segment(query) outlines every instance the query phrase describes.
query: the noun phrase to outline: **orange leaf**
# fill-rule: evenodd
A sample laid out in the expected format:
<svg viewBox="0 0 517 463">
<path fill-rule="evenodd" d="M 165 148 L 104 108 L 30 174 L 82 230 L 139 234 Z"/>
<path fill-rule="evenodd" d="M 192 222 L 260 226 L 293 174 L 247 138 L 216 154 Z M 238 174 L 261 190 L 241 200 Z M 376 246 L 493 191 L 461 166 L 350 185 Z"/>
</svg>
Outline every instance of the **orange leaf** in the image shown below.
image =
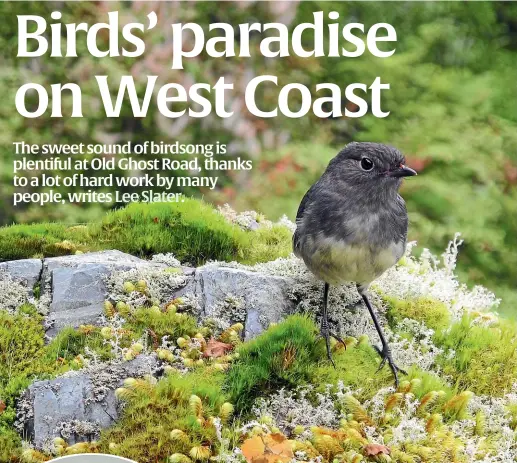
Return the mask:
<svg viewBox="0 0 517 463">
<path fill-rule="evenodd" d="M 265 450 L 265 444 L 260 436 L 255 436 L 245 440 L 241 447 L 242 453 L 248 462 L 251 463 L 254 458 L 264 454 Z"/>
<path fill-rule="evenodd" d="M 290 461 L 295 457 L 290 443 L 285 436 L 279 433 L 262 436 L 255 436 L 246 440 L 241 447 L 241 450 L 248 463 L 277 463 L 279 462 L 286 463 Z"/>
<path fill-rule="evenodd" d="M 6 408 L 6 405 L 4 401 L 0 400 L 0 414 L 2 414 Z"/>
<path fill-rule="evenodd" d="M 206 347 L 204 351 L 204 357 L 216 358 L 224 356 L 228 352 L 233 349 L 233 345 L 225 343 L 218 341 L 213 338 L 211 338 L 207 343 Z"/>
<path fill-rule="evenodd" d="M 370 443 L 365 446 L 365 455 L 368 456 L 375 456 L 379 454 L 384 454 L 389 455 L 390 453 L 390 449 L 386 446 L 379 444 Z"/>
</svg>

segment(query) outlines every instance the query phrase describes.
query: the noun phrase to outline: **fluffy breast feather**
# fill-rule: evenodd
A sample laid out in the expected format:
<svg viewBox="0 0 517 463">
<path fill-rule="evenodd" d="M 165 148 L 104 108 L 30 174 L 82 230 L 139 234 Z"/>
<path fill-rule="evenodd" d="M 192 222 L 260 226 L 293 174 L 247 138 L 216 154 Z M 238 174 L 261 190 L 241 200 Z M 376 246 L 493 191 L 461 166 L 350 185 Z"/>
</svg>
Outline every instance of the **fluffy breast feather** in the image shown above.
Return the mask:
<svg viewBox="0 0 517 463">
<path fill-rule="evenodd" d="M 310 270 L 320 279 L 334 285 L 349 282 L 355 282 L 362 286 L 366 286 L 381 275 L 398 261 L 404 252 L 404 242 L 392 242 L 382 249 L 366 245 L 349 243 L 331 238 L 317 238 L 305 243 L 304 251 L 312 248 L 312 252 L 302 252 L 301 256 Z"/>
</svg>

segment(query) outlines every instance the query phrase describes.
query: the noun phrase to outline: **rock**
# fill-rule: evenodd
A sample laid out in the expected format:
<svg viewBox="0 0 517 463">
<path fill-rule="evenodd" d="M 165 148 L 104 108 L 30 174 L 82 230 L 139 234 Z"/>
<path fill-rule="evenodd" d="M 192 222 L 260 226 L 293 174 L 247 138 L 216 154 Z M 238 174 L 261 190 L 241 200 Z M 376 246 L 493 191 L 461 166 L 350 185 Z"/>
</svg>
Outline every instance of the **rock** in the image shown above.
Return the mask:
<svg viewBox="0 0 517 463">
<path fill-rule="evenodd" d="M 34 287 L 40 280 L 43 267 L 42 259 L 22 259 L 24 260 L 10 261 L 0 263 L 0 272 L 5 272 L 15 281 L 21 283 L 26 286 L 29 294 L 32 295 Z"/>
<path fill-rule="evenodd" d="M 103 311 L 103 304 L 108 296 L 107 280 L 112 272 L 143 268 L 160 269 L 168 268 L 165 263 L 140 259 L 116 250 L 106 251 L 42 259 L 30 259 L 0 263 L 0 270 L 5 270 L 15 279 L 28 286 L 30 290 L 40 281 L 41 287 L 41 297 L 48 301 L 48 324 L 52 327 L 46 332 L 50 336 L 54 336 L 66 326 L 77 327 L 83 324 L 95 324 Z M 287 277 L 275 276 L 256 271 L 211 264 L 199 268 L 181 267 L 187 283 L 185 287 L 179 290 L 174 288 L 159 297 L 164 302 L 182 294 L 193 294 L 197 299 L 201 308 L 200 318 L 215 318 L 230 322 L 242 321 L 245 325 L 245 339 L 254 337 L 268 327 L 270 323 L 279 321 L 294 310 L 296 303 L 289 298 L 289 289 L 293 287 L 293 281 Z M 228 309 L 223 314 L 225 301 L 230 296 L 239 299 L 242 303 L 237 314 Z"/>
<path fill-rule="evenodd" d="M 42 281 L 51 284 L 44 284 L 45 290 L 50 299 L 49 318 L 53 321 L 53 325 L 47 334 L 53 336 L 66 326 L 78 327 L 82 324 L 93 324 L 103 312 L 103 303 L 107 295 L 106 278 L 114 271 L 123 271 L 144 266 L 159 268 L 166 268 L 164 264 L 148 261 L 114 250 L 76 255 L 51 258 L 44 259 Z"/>
<path fill-rule="evenodd" d="M 54 322 L 53 331 L 58 331 L 65 326 L 71 326 L 76 327 L 82 324 L 93 324 L 102 312 L 103 303 L 106 295 L 106 287 L 103 279 L 110 274 L 110 270 L 107 266 L 100 264 L 83 264 L 75 268 L 57 268 L 52 271 L 52 300 L 50 308 L 50 313 Z"/>
<path fill-rule="evenodd" d="M 141 377 L 146 374 L 153 373 L 157 365 L 156 357 L 142 355 L 131 361 L 106 365 L 100 365 L 89 370 L 75 372 L 50 380 L 35 382 L 30 386 L 22 400 L 24 413 L 27 418 L 24 423 L 24 432 L 31 437 L 34 444 L 37 448 L 42 448 L 50 442 L 54 437 L 64 437 L 69 444 L 95 438 L 100 429 L 108 428 L 118 418 L 120 411 L 120 404 L 115 395 L 115 389 L 121 386 L 124 379 L 128 377 Z"/>
<path fill-rule="evenodd" d="M 288 290 L 294 284 L 290 278 L 270 275 L 258 272 L 215 265 L 211 264 L 200 268 L 196 272 L 193 282 L 186 288 L 184 292 L 193 292 L 198 299 L 202 310 L 202 318 L 219 318 L 223 316 L 231 321 L 231 314 L 223 314 L 219 313 L 220 304 L 229 296 L 242 299 L 246 313 L 245 328 L 245 339 L 252 338 L 267 328 L 269 324 L 278 322 L 294 311 L 296 304 L 289 297 Z"/>
</svg>

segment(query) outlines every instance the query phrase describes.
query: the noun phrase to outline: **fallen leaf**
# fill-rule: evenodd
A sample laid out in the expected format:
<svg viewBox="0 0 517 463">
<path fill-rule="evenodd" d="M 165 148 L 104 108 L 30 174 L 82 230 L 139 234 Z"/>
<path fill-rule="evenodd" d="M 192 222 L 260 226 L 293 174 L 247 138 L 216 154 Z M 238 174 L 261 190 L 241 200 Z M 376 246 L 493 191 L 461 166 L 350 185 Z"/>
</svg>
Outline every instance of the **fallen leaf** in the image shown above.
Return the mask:
<svg viewBox="0 0 517 463">
<path fill-rule="evenodd" d="M 0 414 L 2 414 L 6 408 L 6 405 L 4 401 L 0 400 Z"/>
<path fill-rule="evenodd" d="M 279 462 L 286 463 L 290 461 L 294 458 L 294 455 L 291 444 L 284 435 L 277 433 L 261 436 L 255 436 L 248 439 L 242 444 L 241 449 L 243 455 L 246 459 L 248 463 L 277 463 Z"/>
<path fill-rule="evenodd" d="M 251 463 L 254 458 L 258 456 L 263 455 L 265 451 L 265 444 L 260 436 L 255 436 L 245 440 L 241 447 L 242 453 L 248 462 Z"/>
<path fill-rule="evenodd" d="M 384 454 L 389 455 L 390 453 L 390 449 L 386 446 L 379 444 L 372 443 L 366 445 L 364 451 L 365 449 L 365 455 L 368 456 L 375 456 L 380 454 Z"/>
<path fill-rule="evenodd" d="M 207 343 L 203 355 L 206 357 L 214 358 L 218 358 L 224 356 L 228 352 L 232 350 L 234 346 L 231 344 L 224 343 L 211 338 Z"/>
</svg>

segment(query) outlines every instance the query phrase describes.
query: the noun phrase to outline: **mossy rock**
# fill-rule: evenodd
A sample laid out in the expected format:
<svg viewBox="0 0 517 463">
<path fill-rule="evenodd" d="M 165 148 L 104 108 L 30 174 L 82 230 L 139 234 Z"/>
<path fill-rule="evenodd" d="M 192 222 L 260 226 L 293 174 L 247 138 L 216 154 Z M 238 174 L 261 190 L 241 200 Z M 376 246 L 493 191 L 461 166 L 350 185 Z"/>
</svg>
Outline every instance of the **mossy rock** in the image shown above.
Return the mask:
<svg viewBox="0 0 517 463">
<path fill-rule="evenodd" d="M 230 398 L 239 411 L 247 411 L 252 405 L 255 398 L 272 390 L 277 390 L 282 387 L 294 387 L 308 382 L 315 365 L 325 357 L 322 343 L 316 342 L 317 328 L 309 318 L 297 314 L 289 317 L 283 322 L 270 328 L 258 337 L 243 345 L 238 351 L 240 355 L 239 361 L 233 365 L 226 379 L 225 387 L 230 393 Z"/>
<path fill-rule="evenodd" d="M 287 256 L 291 251 L 291 232 L 284 226 L 274 225 L 270 228 L 261 228 L 256 231 L 246 231 L 229 222 L 211 206 L 201 200 L 185 198 L 185 202 L 171 203 L 133 203 L 119 210 L 108 212 L 101 222 L 78 226 L 69 226 L 57 223 L 21 224 L 0 228 L 0 260 L 10 260 L 37 257 L 50 257 L 74 254 L 80 252 L 116 249 L 141 257 L 148 257 L 155 254 L 171 252 L 182 261 L 197 265 L 204 263 L 209 260 L 236 261 L 250 264 Z"/>
<path fill-rule="evenodd" d="M 226 399 L 221 387 L 223 377 L 221 373 L 205 370 L 198 370 L 187 375 L 175 373 L 168 375 L 154 386 L 150 386 L 144 382 L 137 383 L 132 389 L 131 397 L 126 401 L 124 415 L 120 421 L 102 435 L 100 442 L 100 449 L 107 453 L 111 453 L 111 448 L 116 447 L 116 453 L 120 455 L 130 455 L 135 461 L 144 462 L 164 461 L 174 453 L 188 454 L 193 447 L 202 445 L 214 447 L 218 443 L 215 429 L 204 422 L 211 417 L 218 416 Z M 171 438 L 171 430 L 179 430 L 183 433 L 177 438 Z"/>
</svg>

